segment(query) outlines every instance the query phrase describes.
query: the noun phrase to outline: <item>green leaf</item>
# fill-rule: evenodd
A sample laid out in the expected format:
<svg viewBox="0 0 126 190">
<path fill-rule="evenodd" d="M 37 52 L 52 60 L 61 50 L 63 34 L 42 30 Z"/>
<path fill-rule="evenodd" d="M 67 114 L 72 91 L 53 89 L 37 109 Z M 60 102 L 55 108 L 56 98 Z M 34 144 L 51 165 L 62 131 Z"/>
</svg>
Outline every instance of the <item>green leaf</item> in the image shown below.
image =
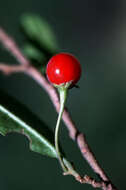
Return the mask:
<svg viewBox="0 0 126 190">
<path fill-rule="evenodd" d="M 25 44 L 23 48 L 23 51 L 25 55 L 26 56 L 30 59 L 37 61 L 40 63 L 41 63 L 42 66 L 43 62 L 45 62 L 45 55 L 42 53 L 44 52 L 42 52 L 33 46 L 34 45 L 29 44 Z"/>
<path fill-rule="evenodd" d="M 23 52 L 25 56 L 29 59 L 31 64 L 38 70 L 44 74 L 45 74 L 46 68 L 47 58 L 43 52 L 41 51 L 31 43 L 27 43 L 27 45 L 26 43 L 22 49 Z"/>
<path fill-rule="evenodd" d="M 45 137 L 45 130 L 42 131 L 44 131 L 44 135 L 39 133 L 38 131 L 31 127 L 32 126 L 22 120 L 14 114 L 9 111 L 4 107 L 0 105 L 0 134 L 5 135 L 8 133 L 13 132 L 17 132 L 27 136 L 30 142 L 30 146 L 31 150 L 39 153 L 45 155 L 56 158 L 56 152 L 54 147 L 50 141 Z M 25 117 L 29 116 L 29 112 L 26 113 L 26 111 L 24 108 L 25 116 Z M 36 123 L 36 125 L 40 122 L 34 122 L 34 119 L 33 122 L 34 126 Z M 21 109 L 19 115 L 23 112 L 22 108 L 20 107 Z M 6 104 L 5 100 L 4 102 L 3 100 L 3 104 Z M 0 95 L 0 101 L 2 96 L 1 97 L 1 92 Z M 14 108 L 14 107 L 16 108 L 15 106 L 11 106 Z M 18 109 L 13 109 L 16 110 L 17 110 L 18 113 Z M 33 117 L 33 114 L 30 116 Z M 48 129 L 46 132 L 48 131 L 49 132 Z M 50 133 L 48 135 L 49 137 Z M 42 125 L 41 127 L 43 127 Z M 3 99 L 4 101 L 4 98 Z M 11 105 L 11 102 L 10 103 Z"/>
<path fill-rule="evenodd" d="M 29 38 L 33 41 L 35 41 L 40 44 L 40 46 L 48 50 L 52 53 L 57 51 L 58 47 L 56 38 L 52 29 L 48 23 L 42 18 L 41 17 L 34 14 L 26 14 L 21 17 L 21 24 L 25 32 Z"/>
<path fill-rule="evenodd" d="M 45 155 L 47 155 L 51 157 L 55 157 L 56 159 L 56 154 L 54 146 L 43 136 L 41 135 L 35 130 L 30 126 L 28 125 L 17 117 L 2 106 L 0 104 L 0 132 L 2 135 L 6 135 L 7 133 L 14 132 L 18 132 L 27 136 L 30 142 L 30 146 L 31 150 L 42 154 Z"/>
</svg>

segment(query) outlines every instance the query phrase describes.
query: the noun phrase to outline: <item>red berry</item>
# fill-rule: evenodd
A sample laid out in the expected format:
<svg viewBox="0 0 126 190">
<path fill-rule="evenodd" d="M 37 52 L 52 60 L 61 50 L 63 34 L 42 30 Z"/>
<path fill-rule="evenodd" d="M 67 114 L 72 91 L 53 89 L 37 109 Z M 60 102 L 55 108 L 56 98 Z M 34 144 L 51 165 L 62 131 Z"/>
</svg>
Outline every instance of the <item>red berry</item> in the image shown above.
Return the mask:
<svg viewBox="0 0 126 190">
<path fill-rule="evenodd" d="M 54 55 L 49 61 L 47 65 L 47 69 L 46 71 L 48 79 L 50 82 L 56 85 L 60 85 L 64 84 L 71 82 L 71 86 L 72 86 L 80 79 L 81 73 L 81 67 L 79 61 L 72 55 L 68 53 L 61 53 Z"/>
</svg>

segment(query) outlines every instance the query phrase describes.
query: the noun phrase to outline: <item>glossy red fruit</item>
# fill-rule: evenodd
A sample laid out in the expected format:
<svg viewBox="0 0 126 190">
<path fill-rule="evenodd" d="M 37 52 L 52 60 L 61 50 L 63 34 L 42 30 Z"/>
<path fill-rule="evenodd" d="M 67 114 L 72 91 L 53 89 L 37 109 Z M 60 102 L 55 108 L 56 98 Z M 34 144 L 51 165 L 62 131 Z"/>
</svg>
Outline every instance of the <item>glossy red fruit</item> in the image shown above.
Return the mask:
<svg viewBox="0 0 126 190">
<path fill-rule="evenodd" d="M 48 61 L 46 73 L 49 81 L 54 84 L 56 85 L 60 85 L 64 84 L 64 85 L 69 82 L 71 82 L 71 86 L 72 86 L 80 79 L 81 73 L 81 67 L 79 61 L 72 55 L 68 53 L 60 53 L 55 55 Z"/>
</svg>

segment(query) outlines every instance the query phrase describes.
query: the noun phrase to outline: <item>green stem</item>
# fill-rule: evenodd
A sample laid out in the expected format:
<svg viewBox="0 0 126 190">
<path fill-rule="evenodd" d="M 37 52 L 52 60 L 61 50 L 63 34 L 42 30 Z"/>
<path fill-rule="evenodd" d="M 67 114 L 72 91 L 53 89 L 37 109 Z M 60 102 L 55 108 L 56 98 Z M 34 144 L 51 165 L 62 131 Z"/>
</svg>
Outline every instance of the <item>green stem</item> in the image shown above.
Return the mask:
<svg viewBox="0 0 126 190">
<path fill-rule="evenodd" d="M 66 103 L 67 93 L 67 88 L 61 87 L 57 90 L 59 90 L 60 100 L 60 109 L 56 125 L 55 132 L 55 146 L 58 158 L 61 166 L 65 173 L 67 170 L 68 170 L 63 161 L 59 148 L 58 131 L 59 132 L 60 121 L 61 121 L 64 109 L 65 101 Z"/>
</svg>

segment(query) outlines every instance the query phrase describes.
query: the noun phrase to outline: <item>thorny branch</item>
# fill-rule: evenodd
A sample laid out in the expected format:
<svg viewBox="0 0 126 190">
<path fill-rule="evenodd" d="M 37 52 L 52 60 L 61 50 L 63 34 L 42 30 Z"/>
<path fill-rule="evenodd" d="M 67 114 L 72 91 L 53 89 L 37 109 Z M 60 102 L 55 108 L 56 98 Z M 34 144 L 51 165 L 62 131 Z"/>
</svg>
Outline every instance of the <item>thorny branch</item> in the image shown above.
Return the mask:
<svg viewBox="0 0 126 190">
<path fill-rule="evenodd" d="M 21 65 L 10 65 L 12 66 L 2 63 L 0 65 L 0 70 L 4 72 L 5 74 L 9 74 L 19 72 L 23 72 L 28 75 L 32 78 L 46 91 L 55 107 L 57 112 L 59 111 L 59 99 L 57 93 L 55 89 L 39 71 L 33 67 L 27 59 L 21 52 L 17 45 L 11 37 L 7 35 L 5 31 L 1 28 L 0 29 L 0 41 L 3 45 L 17 60 L 20 64 Z M 75 124 L 71 118 L 70 114 L 68 113 L 67 109 L 65 109 L 63 115 L 63 120 L 69 132 L 69 136 L 73 139 L 72 140 L 76 142 L 83 156 L 87 161 L 90 166 L 93 170 L 99 177 L 100 178 L 100 182 L 98 182 L 91 178 L 87 176 L 81 177 L 79 176 L 75 179 L 81 183 L 86 183 L 92 185 L 92 187 L 96 188 L 100 188 L 104 190 L 117 190 L 106 175 L 102 168 L 101 168 L 94 155 L 89 147 L 84 134 L 80 133 L 76 127 Z"/>
</svg>

